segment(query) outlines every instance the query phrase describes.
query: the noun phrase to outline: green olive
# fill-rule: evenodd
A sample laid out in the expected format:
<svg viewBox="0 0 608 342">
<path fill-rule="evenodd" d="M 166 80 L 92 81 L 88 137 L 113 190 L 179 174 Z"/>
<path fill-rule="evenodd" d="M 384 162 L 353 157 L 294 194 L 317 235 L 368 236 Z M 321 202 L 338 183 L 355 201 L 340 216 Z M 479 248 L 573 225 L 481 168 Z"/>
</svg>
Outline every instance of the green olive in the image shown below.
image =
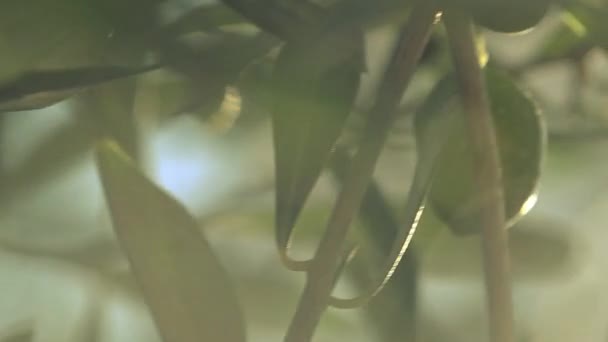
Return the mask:
<svg viewBox="0 0 608 342">
<path fill-rule="evenodd" d="M 540 22 L 547 12 L 553 0 L 443 0 L 443 6 L 447 9 L 456 9 L 464 11 L 472 15 L 476 23 L 489 29 L 494 31 L 508 33 L 514 33 L 524 31 L 530 29 Z"/>
<path fill-rule="evenodd" d="M 512 33 L 524 31 L 533 27 L 539 23 L 548 11 L 550 3 L 550 0 L 482 0 L 480 1 L 475 1 L 476 3 L 471 9 L 475 21 L 479 24 L 491 30 L 499 32 Z"/>
<path fill-rule="evenodd" d="M 485 72 L 498 146 L 498 150 L 502 166 L 504 199 L 507 227 L 512 225 L 531 209 L 536 199 L 536 195 L 544 151 L 545 133 L 543 121 L 535 105 L 506 74 L 486 67 Z M 480 233 L 482 212 L 492 194 L 486 190 L 479 190 L 476 181 L 475 162 L 469 139 L 463 114 L 458 112 L 457 118 L 451 125 L 452 131 L 439 156 L 429 195 L 429 204 L 434 212 L 455 234 L 464 235 Z"/>
</svg>

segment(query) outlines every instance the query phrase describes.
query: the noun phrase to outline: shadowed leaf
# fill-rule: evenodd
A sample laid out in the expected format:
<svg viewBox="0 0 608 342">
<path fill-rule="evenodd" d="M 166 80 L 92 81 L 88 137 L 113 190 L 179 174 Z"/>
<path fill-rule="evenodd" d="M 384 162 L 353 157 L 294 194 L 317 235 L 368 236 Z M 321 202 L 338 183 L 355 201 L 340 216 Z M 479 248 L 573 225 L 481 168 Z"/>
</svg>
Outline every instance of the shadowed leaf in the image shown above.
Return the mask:
<svg viewBox="0 0 608 342">
<path fill-rule="evenodd" d="M 182 205 L 161 190 L 143 175 L 115 143 L 107 141 L 100 144 L 97 149 L 98 164 L 102 182 L 117 236 L 129 259 L 133 272 L 136 277 L 162 336 L 166 342 L 195 342 L 208 341 L 237 342 L 245 341 L 243 318 L 229 279 L 204 237 L 200 233 L 194 220 Z"/>
<path fill-rule="evenodd" d="M 77 93 L 87 87 L 93 86 L 116 79 L 132 76 L 158 68 L 157 65 L 142 67 L 132 67 L 110 66 L 55 70 L 44 70 L 28 72 L 23 74 L 15 79 L 0 86 L 0 111 L 16 111 L 38 109 L 48 106 L 65 99 Z"/>
<path fill-rule="evenodd" d="M 286 249 L 297 218 L 303 206 L 322 170 L 349 114 L 358 89 L 363 63 L 362 35 L 329 34 L 317 42 L 288 43 L 282 50 L 277 62 L 274 75 L 274 98 L 272 112 L 275 158 L 276 194 L 276 238 L 280 252 L 287 265 L 297 269 L 296 263 L 290 263 Z M 337 46 L 341 46 L 338 54 L 334 53 Z"/>
</svg>

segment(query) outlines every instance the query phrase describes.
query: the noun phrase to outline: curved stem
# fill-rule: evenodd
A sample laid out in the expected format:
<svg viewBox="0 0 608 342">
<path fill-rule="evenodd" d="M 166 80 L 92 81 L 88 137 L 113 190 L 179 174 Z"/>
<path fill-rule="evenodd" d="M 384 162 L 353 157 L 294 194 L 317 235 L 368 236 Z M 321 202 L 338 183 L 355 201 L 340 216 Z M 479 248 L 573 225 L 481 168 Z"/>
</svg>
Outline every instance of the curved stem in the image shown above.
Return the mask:
<svg viewBox="0 0 608 342">
<path fill-rule="evenodd" d="M 390 342 L 394 341 L 409 342 L 416 342 L 416 315 L 418 262 L 416 252 L 410 249 L 393 274 L 392 280 L 378 296 L 365 307 L 365 311 L 375 326 L 381 341 Z M 363 223 L 363 229 L 364 239 L 370 241 L 374 251 L 369 255 L 375 263 L 383 262 L 385 259 L 384 252 L 392 247 L 401 227 L 398 219 L 379 185 L 372 180 L 367 190 L 360 209 L 359 216 Z M 338 149 L 332 159 L 331 168 L 332 173 L 337 183 L 342 184 L 349 167 L 351 159 L 345 149 Z M 362 262 L 354 261 L 352 273 L 355 284 L 360 288 L 371 288 L 376 280 L 370 277 L 370 268 Z"/>
<path fill-rule="evenodd" d="M 436 11 L 433 1 L 422 1 L 414 8 L 406 27 L 402 32 L 398 45 L 389 64 L 380 88 L 376 103 L 371 112 L 375 115 L 369 117 L 366 131 L 351 167 L 346 177 L 344 186 L 338 197 L 326 230 L 307 273 L 306 285 L 285 338 L 284 342 L 309 342 L 327 306 L 336 279 L 336 275 L 342 263 L 342 256 L 347 247 L 345 242 L 349 226 L 358 211 L 372 176 L 374 168 L 396 114 L 402 96 L 416 68 L 417 63 L 428 40 L 433 25 L 435 21 Z"/>
<path fill-rule="evenodd" d="M 484 78 L 478 59 L 474 38 L 474 28 L 468 14 L 456 11 L 445 11 L 443 16 L 447 32 L 458 81 L 467 124 L 468 135 L 473 155 L 476 184 L 481 192 L 492 194 L 481 213 L 482 235 L 482 244 L 485 281 L 488 300 L 491 342 L 513 342 L 513 317 L 507 236 L 505 226 L 505 212 L 501 165 L 498 152 L 497 140 Z"/>
</svg>

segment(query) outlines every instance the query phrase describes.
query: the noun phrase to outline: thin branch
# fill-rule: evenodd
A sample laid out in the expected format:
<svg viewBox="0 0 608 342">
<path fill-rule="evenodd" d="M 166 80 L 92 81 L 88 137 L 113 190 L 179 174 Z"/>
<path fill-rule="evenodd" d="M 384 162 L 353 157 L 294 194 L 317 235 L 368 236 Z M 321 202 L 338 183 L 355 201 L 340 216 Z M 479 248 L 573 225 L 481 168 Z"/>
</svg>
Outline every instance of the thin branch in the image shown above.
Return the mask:
<svg viewBox="0 0 608 342">
<path fill-rule="evenodd" d="M 396 116 L 401 98 L 416 68 L 417 63 L 428 40 L 433 25 L 435 21 L 436 11 L 433 1 L 421 1 L 412 11 L 411 17 L 402 33 L 397 47 L 390 62 L 381 85 L 376 103 L 372 110 L 373 115 L 369 117 L 368 126 L 351 168 L 346 176 L 344 187 L 340 193 L 329 221 L 328 227 L 319 245 L 307 274 L 307 282 L 284 342 L 307 342 L 311 340 L 322 314 L 326 309 L 336 278 L 336 274 L 343 260 L 342 256 L 347 247 L 345 242 L 350 224 L 358 211 L 372 176 L 375 165 L 387 137 L 388 132 Z"/>
<path fill-rule="evenodd" d="M 392 281 L 364 308 L 375 325 L 382 340 L 391 341 L 412 342 L 416 340 L 416 302 L 418 263 L 415 252 L 410 247 L 407 254 L 399 264 L 392 277 Z M 360 209 L 359 216 L 363 223 L 363 234 L 365 239 L 370 241 L 373 251 L 371 255 L 374 263 L 384 262 L 386 251 L 391 249 L 399 234 L 400 223 L 384 194 L 377 183 L 372 180 L 367 190 Z M 345 149 L 337 149 L 331 164 L 332 173 L 341 187 L 352 160 Z M 370 274 L 370 266 L 355 262 L 352 272 L 355 283 L 359 288 L 368 289 L 376 285 Z"/>
<path fill-rule="evenodd" d="M 498 152 L 497 140 L 484 78 L 478 59 L 474 39 L 474 29 L 471 19 L 467 14 L 455 10 L 444 13 L 444 19 L 463 103 L 468 133 L 473 155 L 476 185 L 480 191 L 492 195 L 486 202 L 480 217 L 482 228 L 482 245 L 486 288 L 488 297 L 491 342 L 513 342 L 513 315 L 507 237 L 505 227 L 505 212 L 501 165 Z"/>
</svg>

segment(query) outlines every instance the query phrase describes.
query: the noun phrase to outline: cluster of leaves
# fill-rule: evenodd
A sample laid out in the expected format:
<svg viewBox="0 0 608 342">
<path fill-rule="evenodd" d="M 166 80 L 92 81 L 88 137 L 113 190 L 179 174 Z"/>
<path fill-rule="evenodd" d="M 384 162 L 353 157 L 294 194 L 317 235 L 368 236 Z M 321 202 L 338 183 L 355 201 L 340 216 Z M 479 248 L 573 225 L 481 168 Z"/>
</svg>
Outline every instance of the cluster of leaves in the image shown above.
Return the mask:
<svg viewBox="0 0 608 342">
<path fill-rule="evenodd" d="M 371 151 L 371 159 L 359 163 L 342 150 L 332 154 L 353 109 L 365 63 L 364 32 L 378 24 L 401 25 L 419 1 L 338 1 L 325 5 L 283 0 L 246 1 L 225 0 L 223 5 L 210 5 L 194 9 L 165 25 L 157 14 L 161 0 L 115 1 L 40 0 L 2 5 L 4 13 L 17 13 L 33 22 L 43 17 L 56 32 L 27 31 L 28 40 L 52 39 L 69 48 L 57 53 L 56 62 L 34 61 L 47 47 L 42 47 L 20 62 L 0 71 L 0 112 L 40 109 L 73 96 L 98 109 L 80 119 L 72 132 L 88 127 L 80 150 L 106 136 L 118 142 L 100 142 L 97 150 L 100 173 L 117 235 L 127 254 L 165 341 L 245 341 L 244 322 L 228 278 L 189 214 L 181 205 L 160 190 L 136 168 L 137 142 L 132 107 L 135 85 L 133 76 L 161 69 L 175 73 L 178 82 L 168 82 L 164 94 L 177 94 L 175 103 L 165 109 L 170 116 L 192 111 L 205 118 L 219 109 L 228 86 L 238 86 L 247 106 L 260 104 L 271 113 L 276 169 L 276 240 L 281 258 L 290 270 L 313 272 L 315 260 L 293 260 L 288 254 L 288 247 L 295 225 L 318 178 L 331 160 L 336 176 L 344 183 L 341 193 L 357 197 L 348 178 L 356 179 L 362 166 L 370 171 L 358 183 L 362 205 L 356 201 L 346 213 L 345 227 L 359 212 L 370 226 L 379 250 L 389 251 L 379 279 L 368 281 L 374 295 L 393 274 L 410 291 L 401 295 L 405 306 L 412 306 L 416 264 L 399 262 L 424 205 L 457 234 L 479 233 L 479 217 L 488 196 L 474 187 L 474 163 L 462 120 L 456 76 L 448 72 L 419 106 L 415 115 L 418 160 L 402 222 L 398 221 L 370 176 L 392 123 L 405 86 L 395 86 L 401 79 L 388 75 L 386 85 L 378 91 L 377 104 L 370 111 L 363 139 L 348 150 Z M 491 64 L 484 71 L 498 140 L 500 160 L 504 175 L 505 209 L 510 226 L 529 209 L 529 201 L 536 191 L 545 140 L 544 126 L 534 103 L 519 89 L 514 80 Z M 605 48 L 608 29 L 604 20 L 608 11 L 604 5 L 575 1 L 442 0 L 435 8 L 468 12 L 480 26 L 500 32 L 519 32 L 535 26 L 552 7 L 560 6 L 566 25 L 547 43 L 540 59 L 577 58 L 595 46 Z M 102 101 L 95 94 L 104 90 L 124 98 L 119 109 Z M 1 32 L 17 32 L 24 24 L 17 19 L 3 21 Z M 359 305 L 363 300 L 343 301 L 333 297 L 335 306 Z M 424 46 L 424 31 L 407 42 Z M 244 32 L 221 29 L 229 26 L 242 28 Z M 195 45 L 186 38 L 203 36 Z M 48 158 L 48 151 L 41 151 L 36 158 Z M 213 315 L 203 308 L 213 306 Z"/>
</svg>

